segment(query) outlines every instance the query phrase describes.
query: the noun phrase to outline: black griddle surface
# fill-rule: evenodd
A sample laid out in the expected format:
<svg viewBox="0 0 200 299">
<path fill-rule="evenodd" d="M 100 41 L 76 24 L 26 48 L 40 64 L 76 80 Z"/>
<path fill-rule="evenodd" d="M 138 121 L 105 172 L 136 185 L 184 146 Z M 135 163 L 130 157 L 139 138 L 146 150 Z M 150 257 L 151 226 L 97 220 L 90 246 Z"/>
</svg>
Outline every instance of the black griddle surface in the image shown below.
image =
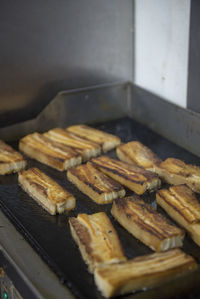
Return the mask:
<svg viewBox="0 0 200 299">
<path fill-rule="evenodd" d="M 66 172 L 60 172 L 33 160 L 28 159 L 28 167 L 36 166 L 54 179 L 75 196 L 77 200 L 77 205 L 75 209 L 67 214 L 52 216 L 45 211 L 18 186 L 17 179 L 17 174 L 14 174 L 0 177 L 0 206 L 3 211 L 15 226 L 57 275 L 62 283 L 66 284 L 77 298 L 88 298 L 86 299 L 102 298 L 101 294 L 98 292 L 93 280 L 93 275 L 88 273 L 87 268 L 80 255 L 79 250 L 71 236 L 67 219 L 71 216 L 76 216 L 80 213 L 86 213 L 90 214 L 100 211 L 105 211 L 110 218 L 119 235 L 126 257 L 131 258 L 153 252 L 150 249 L 137 240 L 118 224 L 112 217 L 110 213 L 111 204 L 101 206 L 96 204 L 69 182 L 66 180 Z M 96 125 L 95 127 L 118 136 L 125 142 L 136 140 L 140 141 L 149 147 L 161 158 L 173 157 L 178 158 L 188 163 L 200 165 L 200 159 L 178 146 L 172 143 L 140 124 L 129 118 L 125 118 Z M 198 298 L 200 277 L 200 270 L 183 278 L 179 278 L 154 289 L 135 293 L 124 297 L 131 298 Z M 200 249 L 188 236 L 184 243 L 184 251 L 195 257 L 198 262 L 200 261 Z M 160 208 L 156 206 L 155 197 L 155 193 L 142 195 L 146 201 L 150 203 L 161 212 L 165 214 Z M 112 157 L 116 157 L 114 150 L 107 154 Z M 127 196 L 134 193 L 127 190 Z M 16 149 L 18 142 L 12 144 Z"/>
</svg>

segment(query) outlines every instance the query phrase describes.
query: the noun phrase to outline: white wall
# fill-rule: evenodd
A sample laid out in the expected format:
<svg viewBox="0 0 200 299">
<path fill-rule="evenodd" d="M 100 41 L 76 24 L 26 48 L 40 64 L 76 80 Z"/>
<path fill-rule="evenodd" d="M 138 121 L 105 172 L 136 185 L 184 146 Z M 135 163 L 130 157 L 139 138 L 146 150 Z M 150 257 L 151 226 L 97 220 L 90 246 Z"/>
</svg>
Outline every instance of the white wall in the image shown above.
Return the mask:
<svg viewBox="0 0 200 299">
<path fill-rule="evenodd" d="M 135 13 L 134 36 L 134 71 L 134 83 L 162 97 L 183 107 L 186 107 L 188 54 L 189 38 L 190 6 L 190 0 L 135 0 Z"/>
</svg>

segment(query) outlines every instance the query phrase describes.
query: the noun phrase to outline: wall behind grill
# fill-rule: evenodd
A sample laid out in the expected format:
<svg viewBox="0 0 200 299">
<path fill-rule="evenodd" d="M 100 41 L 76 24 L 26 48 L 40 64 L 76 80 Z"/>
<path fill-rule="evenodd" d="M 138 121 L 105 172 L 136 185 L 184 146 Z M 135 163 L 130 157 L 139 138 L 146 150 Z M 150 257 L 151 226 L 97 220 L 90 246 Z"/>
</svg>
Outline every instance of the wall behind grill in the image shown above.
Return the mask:
<svg viewBox="0 0 200 299">
<path fill-rule="evenodd" d="M 187 107 L 187 90 L 188 66 L 189 44 L 190 14 L 190 8 L 191 0 L 135 0 L 134 19 L 134 26 L 135 30 L 134 41 L 134 83 L 162 98 L 185 108 Z"/>
<path fill-rule="evenodd" d="M 49 0 L 22 1 L 8 0 L 1 0 L 0 5 L 0 122 L 0 127 L 4 126 L 33 117 L 52 99 L 59 90 L 68 89 L 123 80 L 131 80 L 132 76 L 132 1 L 128 0 L 123 1 L 119 0 L 84 0 L 61 0 L 57 1 Z"/>
</svg>

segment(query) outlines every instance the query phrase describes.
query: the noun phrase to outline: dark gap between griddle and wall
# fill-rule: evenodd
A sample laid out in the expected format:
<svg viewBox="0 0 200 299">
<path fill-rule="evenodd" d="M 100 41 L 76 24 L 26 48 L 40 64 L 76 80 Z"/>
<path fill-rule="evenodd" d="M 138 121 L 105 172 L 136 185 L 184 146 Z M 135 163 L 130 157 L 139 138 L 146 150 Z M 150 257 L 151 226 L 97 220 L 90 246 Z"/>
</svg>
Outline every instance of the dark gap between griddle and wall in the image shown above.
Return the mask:
<svg viewBox="0 0 200 299">
<path fill-rule="evenodd" d="M 17 174 L 4 176 L 0 176 L 0 206 L 3 211 L 15 226 L 50 267 L 57 275 L 62 283 L 66 284 L 72 291 L 77 298 L 88 298 L 86 299 L 102 298 L 94 283 L 93 276 L 87 272 L 87 267 L 81 257 L 79 250 L 71 236 L 68 223 L 68 218 L 72 216 L 76 216 L 80 213 L 92 213 L 103 211 L 109 216 L 117 232 L 126 256 L 129 258 L 153 252 L 149 248 L 137 240 L 117 223 L 110 214 L 111 204 L 107 205 L 98 205 L 81 192 L 66 179 L 66 172 L 60 172 L 56 170 L 31 159 L 28 159 L 28 167 L 34 166 L 39 168 L 65 188 L 75 196 L 77 200 L 77 205 L 75 209 L 67 214 L 51 216 L 44 210 L 21 189 L 17 182 Z M 136 140 L 140 141 L 150 148 L 162 159 L 169 157 L 179 158 L 187 163 L 191 163 L 196 165 L 200 165 L 200 159 L 182 148 L 174 144 L 140 124 L 131 119 L 126 117 L 121 119 L 93 125 L 95 127 L 118 136 L 125 142 Z M 183 298 L 183 292 L 187 298 L 195 298 L 195 291 L 200 280 L 200 271 L 198 271 L 194 280 L 192 274 L 185 278 L 179 278 L 172 282 L 163 285 L 154 289 L 136 293 L 131 295 L 123 296 L 123 298 L 155 298 L 155 290 L 157 298 L 166 298 L 170 293 L 177 294 L 176 298 Z M 183 250 L 195 257 L 195 258 L 200 263 L 200 248 L 187 236 L 184 243 Z M 156 205 L 155 196 L 155 192 L 141 196 L 145 201 L 150 203 L 163 214 L 166 215 L 164 211 Z M 116 158 L 115 150 L 108 153 L 110 157 Z M 18 142 L 13 142 L 11 145 L 17 148 Z M 127 189 L 127 196 L 134 193 Z M 187 297 L 192 295 L 194 292 L 194 297 Z"/>
</svg>

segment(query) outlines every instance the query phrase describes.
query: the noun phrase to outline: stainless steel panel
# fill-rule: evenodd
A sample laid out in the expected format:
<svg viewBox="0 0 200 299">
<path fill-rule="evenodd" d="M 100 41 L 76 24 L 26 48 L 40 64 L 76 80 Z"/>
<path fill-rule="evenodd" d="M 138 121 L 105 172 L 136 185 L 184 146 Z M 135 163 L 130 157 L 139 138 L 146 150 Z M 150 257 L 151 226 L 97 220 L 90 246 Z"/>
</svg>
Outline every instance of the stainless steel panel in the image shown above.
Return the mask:
<svg viewBox="0 0 200 299">
<path fill-rule="evenodd" d="M 130 89 L 131 85 L 128 83 L 117 83 L 115 84 L 108 84 L 73 90 L 59 92 L 57 95 L 36 118 L 9 126 L 8 127 L 0 128 L 0 138 L 7 141 L 16 140 L 21 137 L 32 132 L 38 131 L 39 132 L 47 130 L 54 127 L 65 127 L 72 124 L 79 123 L 91 123 L 114 119 L 127 115 L 128 100 L 130 95 Z"/>
<path fill-rule="evenodd" d="M 0 127 L 9 125 L 36 116 L 59 91 L 74 88 L 124 80 L 131 80 L 132 72 L 132 0 L 100 0 L 87 0 L 83 1 L 63 0 L 55 1 L 51 0 L 19 1 L 11 0 L 7 1 L 3 0 L 0 4 L 0 121 Z"/>
<path fill-rule="evenodd" d="M 140 122 L 146 125 L 150 128 L 176 144 L 186 149 L 195 155 L 200 156 L 200 119 L 199 114 L 188 109 L 184 109 L 180 107 L 168 102 L 149 92 L 141 88 L 136 86 L 132 86 L 132 96 L 130 104 L 129 115 Z"/>
</svg>

